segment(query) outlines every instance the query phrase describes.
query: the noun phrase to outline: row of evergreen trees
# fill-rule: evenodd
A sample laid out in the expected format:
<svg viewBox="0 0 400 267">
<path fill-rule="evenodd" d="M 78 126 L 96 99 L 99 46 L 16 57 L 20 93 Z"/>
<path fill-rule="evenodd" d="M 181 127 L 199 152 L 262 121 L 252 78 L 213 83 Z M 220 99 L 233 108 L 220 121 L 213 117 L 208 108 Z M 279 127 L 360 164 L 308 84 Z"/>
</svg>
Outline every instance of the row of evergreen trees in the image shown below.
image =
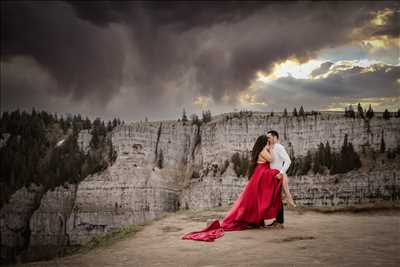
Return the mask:
<svg viewBox="0 0 400 267">
<path fill-rule="evenodd" d="M 233 164 L 233 168 L 237 176 L 238 177 L 242 177 L 240 176 L 246 177 L 247 175 L 250 171 L 250 160 L 247 154 L 236 152 L 231 157 L 231 161 Z"/>
<path fill-rule="evenodd" d="M 359 102 L 357 108 L 357 114 L 351 104 L 347 107 L 345 107 L 344 116 L 354 118 L 358 117 L 371 119 L 375 115 L 370 103 L 368 110 L 363 109 Z M 200 125 L 207 122 L 211 121 L 211 111 L 207 110 L 202 112 L 202 120 L 195 114 L 193 114 L 189 117 L 193 124 Z M 305 111 L 302 105 L 301 105 L 298 111 L 296 107 L 292 111 L 291 115 L 295 117 L 303 117 L 316 115 L 320 115 L 322 112 L 313 110 L 309 111 Z M 238 112 L 236 112 L 231 115 L 226 115 L 226 120 L 234 118 L 251 117 L 253 113 L 251 110 L 241 110 Z M 397 112 L 390 112 L 386 108 L 382 115 L 384 119 L 389 119 L 392 117 L 400 117 L 400 107 Z M 182 117 L 177 120 L 182 121 L 185 125 L 189 120 L 185 110 L 183 108 Z M 283 117 L 288 117 L 289 115 L 287 108 L 284 108 Z M 274 116 L 274 111 L 271 111 L 270 116 Z M 147 116 L 146 119 L 147 122 Z"/>
<path fill-rule="evenodd" d="M 196 125 L 200 126 L 202 123 L 206 123 L 212 120 L 211 111 L 209 110 L 203 110 L 202 113 L 202 118 L 200 119 L 197 114 L 191 114 L 190 118 L 191 122 L 192 125 Z M 182 114 L 182 118 L 178 118 L 178 122 L 182 121 L 182 122 L 185 126 L 189 121 L 188 117 L 187 116 L 185 108 L 183 108 Z"/>
<path fill-rule="evenodd" d="M 344 116 L 348 117 L 357 118 L 356 117 L 366 118 L 370 119 L 370 118 L 374 117 L 374 112 L 370 104 L 368 109 L 364 111 L 364 110 L 359 102 L 357 108 L 357 114 L 351 105 L 345 108 Z M 312 115 L 320 115 L 322 112 L 313 110 L 309 111 L 305 111 L 301 105 L 298 111 L 296 107 L 292 111 L 291 115 L 295 117 L 304 117 Z M 392 117 L 400 117 L 400 107 L 397 112 L 390 112 L 386 108 L 382 115 L 384 119 L 389 119 Z M 227 120 L 233 118 L 237 117 L 238 118 L 242 118 L 244 114 L 251 116 L 252 111 L 240 111 L 239 113 L 235 113 L 231 116 L 227 116 Z M 288 117 L 289 115 L 287 108 L 284 108 L 282 117 Z M 274 111 L 271 111 L 270 116 L 274 116 Z"/>
<path fill-rule="evenodd" d="M 351 104 L 347 107 L 345 107 L 344 117 L 350 117 L 354 118 L 357 116 L 362 118 L 366 118 L 370 119 L 370 118 L 374 117 L 374 112 L 370 104 L 368 109 L 366 110 L 363 109 L 360 103 L 358 103 L 357 108 L 357 114 L 354 110 Z M 296 108 L 292 111 L 292 116 L 299 117 L 297 116 L 301 116 L 316 115 L 321 114 L 321 112 L 312 110 L 311 112 L 305 112 L 303 106 L 301 106 L 298 112 Z M 390 112 L 386 108 L 382 115 L 384 119 L 389 119 L 392 117 L 400 117 L 400 107 L 397 112 Z M 283 114 L 284 118 L 288 116 L 288 112 L 286 108 L 284 108 Z M 273 116 L 274 112 L 271 112 L 271 116 Z"/>
<path fill-rule="evenodd" d="M 235 118 L 239 118 L 237 119 L 252 117 L 253 115 L 253 111 L 245 109 L 243 109 L 237 112 L 236 108 L 235 111 L 235 112 L 228 114 L 225 115 L 225 120 L 228 121 Z"/>
<path fill-rule="evenodd" d="M 1 122 L 0 127 L 0 133 L 18 134 L 23 133 L 25 126 L 28 125 L 35 128 L 37 132 L 43 132 L 43 130 L 51 124 L 58 123 L 65 134 L 67 130 L 71 128 L 77 131 L 92 128 L 92 121 L 88 117 L 82 118 L 81 114 L 64 116 L 60 116 L 56 113 L 52 114 L 45 111 L 38 111 L 33 107 L 30 113 L 24 110 L 17 109 L 11 112 L 7 111 L 3 112 L 0 119 Z M 117 126 L 124 123 L 120 118 L 115 118 L 107 122 L 107 131 L 110 131 Z M 100 123 L 105 127 L 104 120 Z M 97 120 L 101 120 L 98 117 Z"/>
<path fill-rule="evenodd" d="M 344 173 L 361 167 L 361 161 L 357 152 L 355 151 L 352 143 L 348 141 L 348 137 L 346 133 L 343 144 L 339 152 L 332 151 L 332 150 L 328 141 L 324 144 L 321 142 L 316 151 L 308 151 L 306 155 L 297 158 L 291 155 L 292 163 L 287 171 L 288 175 L 305 175 L 309 173 L 318 174 L 331 174 Z M 239 176 L 245 176 L 249 173 L 250 163 L 248 155 L 244 153 L 235 152 L 231 157 L 231 161 L 233 164 L 233 168 L 238 178 Z"/>
<path fill-rule="evenodd" d="M 295 107 L 292 112 L 292 116 L 297 117 L 301 116 L 303 117 L 311 115 L 316 115 L 321 114 L 320 112 L 312 110 L 311 112 L 306 112 L 303 107 L 302 105 L 299 109 L 299 111 L 298 112 L 296 107 Z M 288 112 L 286 108 L 284 108 L 283 115 L 285 117 L 289 116 L 288 115 Z M 273 112 L 271 112 L 271 115 L 273 115 Z"/>
<path fill-rule="evenodd" d="M 38 112 L 33 108 L 31 113 L 18 110 L 10 112 L 4 112 L 0 119 L 0 140 L 2 144 L 0 150 L 0 208 L 15 191 L 24 186 L 34 183 L 43 185 L 46 190 L 64 184 L 65 182 L 76 183 L 88 175 L 105 168 L 116 159 L 116 153 L 112 146 L 111 136 L 106 134 L 121 122 L 118 118 L 106 124 L 98 118 L 92 122 L 87 117 L 83 119 L 80 114 L 61 118 L 56 114 L 50 114 L 44 111 Z M 78 143 L 78 134 L 81 129 L 89 129 L 93 136 L 90 144 L 90 148 L 87 154 L 80 150 Z M 62 139 L 66 140 L 60 146 L 55 145 Z"/>
<path fill-rule="evenodd" d="M 357 112 L 355 112 L 355 111 L 351 104 L 347 107 L 345 107 L 345 117 L 349 117 L 353 118 L 360 117 L 358 118 L 371 119 L 375 115 L 370 103 L 368 110 L 364 110 L 361 104 L 359 103 L 358 102 L 357 108 Z M 382 115 L 383 118 L 387 120 L 391 118 L 392 117 L 400 117 L 400 107 L 397 112 L 389 112 L 388 109 L 385 109 Z"/>
<path fill-rule="evenodd" d="M 328 141 L 324 144 L 321 142 L 319 145 L 317 150 L 312 152 L 309 150 L 306 155 L 307 156 L 296 158 L 293 155 L 293 160 L 291 165 L 288 170 L 288 175 L 306 175 L 310 171 L 315 174 L 330 174 L 345 173 L 352 170 L 361 168 L 361 161 L 359 156 L 355 150 L 352 143 L 348 141 L 347 133 L 344 138 L 344 141 L 340 151 L 336 152 L 332 151 L 330 145 Z"/>
</svg>

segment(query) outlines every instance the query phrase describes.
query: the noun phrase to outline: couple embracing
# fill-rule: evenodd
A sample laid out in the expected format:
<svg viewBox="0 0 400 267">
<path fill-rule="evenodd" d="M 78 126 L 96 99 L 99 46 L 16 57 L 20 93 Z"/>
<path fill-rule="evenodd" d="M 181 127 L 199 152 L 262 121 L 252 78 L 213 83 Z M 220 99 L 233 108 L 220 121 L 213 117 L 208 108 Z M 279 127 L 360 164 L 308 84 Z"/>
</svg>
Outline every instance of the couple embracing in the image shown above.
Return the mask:
<svg viewBox="0 0 400 267">
<path fill-rule="evenodd" d="M 222 222 L 215 220 L 202 230 L 188 233 L 181 238 L 186 239 L 202 241 L 212 241 L 224 235 L 224 231 L 238 231 L 253 228 L 265 227 L 266 228 L 283 228 L 283 204 L 281 194 L 281 188 L 285 193 L 285 200 L 291 207 L 296 207 L 288 187 L 288 179 L 286 172 L 292 162 L 283 145 L 279 143 L 279 135 L 276 131 L 272 130 L 258 137 L 253 147 L 250 167 L 249 180 L 230 209 L 225 216 Z"/>
</svg>

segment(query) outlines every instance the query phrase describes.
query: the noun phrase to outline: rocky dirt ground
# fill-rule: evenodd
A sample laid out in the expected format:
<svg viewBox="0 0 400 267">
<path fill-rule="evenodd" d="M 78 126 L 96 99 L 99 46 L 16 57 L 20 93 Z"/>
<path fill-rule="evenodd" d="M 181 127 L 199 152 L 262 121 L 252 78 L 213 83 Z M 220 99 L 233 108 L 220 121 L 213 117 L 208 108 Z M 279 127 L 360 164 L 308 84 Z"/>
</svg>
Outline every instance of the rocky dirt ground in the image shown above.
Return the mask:
<svg viewBox="0 0 400 267">
<path fill-rule="evenodd" d="M 400 266 L 400 209 L 369 210 L 360 212 L 343 212 L 325 213 L 313 211 L 308 211 L 297 209 L 291 210 L 285 210 L 285 229 L 251 229 L 242 231 L 226 232 L 224 236 L 213 242 L 206 242 L 180 239 L 186 233 L 202 229 L 206 226 L 207 220 L 215 219 L 222 219 L 227 210 L 189 211 L 183 211 L 169 214 L 163 218 L 146 225 L 143 229 L 128 238 L 115 242 L 111 246 L 99 247 L 88 252 L 40 262 L 25 264 L 18 266 L 63 266 L 67 267 L 134 266 L 269 266 Z"/>
</svg>

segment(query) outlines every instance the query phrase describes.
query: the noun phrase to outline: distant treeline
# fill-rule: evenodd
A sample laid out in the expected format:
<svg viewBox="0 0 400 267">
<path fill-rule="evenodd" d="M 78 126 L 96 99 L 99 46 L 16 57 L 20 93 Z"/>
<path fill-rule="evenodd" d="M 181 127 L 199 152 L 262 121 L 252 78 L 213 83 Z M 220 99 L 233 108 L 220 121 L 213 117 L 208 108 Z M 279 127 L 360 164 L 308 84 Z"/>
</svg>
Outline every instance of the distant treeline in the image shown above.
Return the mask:
<svg viewBox="0 0 400 267">
<path fill-rule="evenodd" d="M 184 107 L 183 109 L 181 117 L 176 120 L 184 125 L 188 124 L 200 126 L 204 123 L 209 123 L 212 119 L 211 110 L 203 110 L 201 119 L 197 114 L 190 114 L 189 118 Z M 347 107 L 344 108 L 344 117 L 359 118 L 369 119 L 375 116 L 373 108 L 370 104 L 368 109 L 364 109 L 360 103 L 358 103 L 356 112 L 351 104 Z M 322 114 L 322 112 L 317 110 L 306 111 L 302 105 L 298 108 L 294 107 L 292 111 L 288 112 L 286 106 L 282 112 L 278 112 L 279 116 L 286 117 L 291 117 L 289 116 L 300 118 L 300 117 L 317 116 Z M 244 118 L 253 116 L 253 110 L 242 109 L 242 110 L 229 113 L 224 116 L 225 120 L 228 121 L 235 118 Z M 386 108 L 382 114 L 382 117 L 387 120 L 393 117 L 400 117 L 400 108 L 396 111 L 391 112 Z M 276 112 L 272 111 L 265 116 L 274 116 Z M 146 115 L 144 122 L 150 121 Z"/>
<path fill-rule="evenodd" d="M 344 173 L 361 167 L 361 162 L 358 153 L 355 151 L 352 143 L 348 141 L 348 137 L 345 133 L 344 141 L 340 151 L 336 152 L 332 151 L 328 141 L 324 144 L 321 142 L 317 150 L 312 152 L 309 150 L 305 156 L 297 157 L 292 156 L 292 163 L 287 172 L 290 175 L 307 175 L 311 169 L 312 174 L 331 174 Z"/>
<path fill-rule="evenodd" d="M 340 151 L 337 152 L 332 150 L 328 141 L 325 144 L 321 142 L 316 150 L 309 150 L 305 156 L 300 156 L 290 155 L 292 162 L 287 172 L 288 175 L 292 176 L 296 175 L 319 174 L 333 174 L 344 173 L 361 168 L 361 162 L 359 154 L 355 151 L 352 143 L 348 141 L 348 136 L 346 133 Z M 250 172 L 251 165 L 248 153 L 242 153 L 236 152 L 231 156 L 230 160 L 233 164 L 233 168 L 238 178 L 239 177 L 247 177 Z M 379 152 L 377 153 L 386 153 L 387 159 L 394 159 L 400 152 L 400 147 L 392 149 L 386 149 L 384 140 L 382 137 Z M 229 162 L 225 162 L 224 166 L 221 169 L 221 174 L 225 171 Z"/>
<path fill-rule="evenodd" d="M 83 119 L 80 114 L 66 117 L 60 117 L 56 114 L 50 114 L 45 111 L 37 112 L 34 108 L 30 113 L 18 110 L 10 112 L 4 112 L 0 119 L 0 209 L 12 194 L 19 189 L 32 183 L 44 186 L 45 191 L 63 184 L 67 182 L 72 183 L 78 183 L 90 174 L 103 170 L 115 161 L 117 152 L 113 149 L 110 132 L 115 127 L 121 123 L 120 119 L 115 118 L 106 124 L 97 117 L 93 122 L 87 117 Z M 87 154 L 79 148 L 78 139 L 79 132 L 86 129 L 93 135 L 90 142 Z"/>
<path fill-rule="evenodd" d="M 191 125 L 196 125 L 200 128 L 201 124 L 210 122 L 212 119 L 211 111 L 209 110 L 203 110 L 202 113 L 202 118 L 200 119 L 197 114 L 191 114 L 190 118 L 191 122 Z M 184 126 L 185 124 L 189 122 L 189 120 L 187 116 L 186 111 L 187 110 L 183 109 L 181 118 L 178 118 L 178 122 L 182 122 Z"/>
<path fill-rule="evenodd" d="M 345 108 L 345 117 L 357 118 L 356 117 L 367 119 L 374 117 L 374 112 L 370 103 L 368 110 L 364 110 L 361 105 L 362 104 L 358 103 L 357 108 L 357 113 L 351 105 Z M 383 118 L 387 120 L 391 118 L 392 117 L 400 117 L 400 107 L 397 112 L 389 112 L 388 109 L 385 109 L 382 115 Z"/>
<path fill-rule="evenodd" d="M 344 117 L 357 118 L 370 119 L 375 116 L 373 109 L 370 104 L 368 109 L 364 109 L 359 102 L 358 104 L 356 112 L 351 104 L 345 108 L 344 113 Z M 301 105 L 299 109 L 296 108 L 296 106 L 290 114 L 289 113 L 286 107 L 280 116 L 287 117 L 291 116 L 296 117 L 301 117 L 314 116 L 321 115 L 321 111 L 312 110 L 307 112 Z M 250 117 L 253 115 L 253 111 L 244 109 L 246 110 L 240 110 L 240 111 L 225 115 L 226 121 L 230 120 L 234 118 L 239 118 Z M 400 117 L 400 107 L 397 111 L 391 112 L 387 109 L 382 113 L 382 117 L 387 120 L 393 117 Z M 269 112 L 269 116 L 273 117 L 275 115 L 274 111 Z"/>
</svg>

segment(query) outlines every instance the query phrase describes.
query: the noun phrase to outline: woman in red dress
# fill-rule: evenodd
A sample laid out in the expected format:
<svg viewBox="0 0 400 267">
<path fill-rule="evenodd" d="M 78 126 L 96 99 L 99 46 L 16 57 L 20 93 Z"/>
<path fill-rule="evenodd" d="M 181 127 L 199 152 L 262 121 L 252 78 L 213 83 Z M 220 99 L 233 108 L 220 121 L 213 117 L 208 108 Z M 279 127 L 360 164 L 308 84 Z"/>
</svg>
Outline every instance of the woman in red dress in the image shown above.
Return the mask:
<svg viewBox="0 0 400 267">
<path fill-rule="evenodd" d="M 210 242 L 224 235 L 224 231 L 238 231 L 250 228 L 264 226 L 264 220 L 276 218 L 278 211 L 282 208 L 281 193 L 282 180 L 276 177 L 280 170 L 270 168 L 269 163 L 271 160 L 271 152 L 270 154 L 266 135 L 260 135 L 257 139 L 253 147 L 249 176 L 249 180 L 233 205 L 226 215 L 221 224 L 218 219 L 214 221 L 202 230 L 188 233 L 181 238 L 186 239 Z"/>
</svg>

